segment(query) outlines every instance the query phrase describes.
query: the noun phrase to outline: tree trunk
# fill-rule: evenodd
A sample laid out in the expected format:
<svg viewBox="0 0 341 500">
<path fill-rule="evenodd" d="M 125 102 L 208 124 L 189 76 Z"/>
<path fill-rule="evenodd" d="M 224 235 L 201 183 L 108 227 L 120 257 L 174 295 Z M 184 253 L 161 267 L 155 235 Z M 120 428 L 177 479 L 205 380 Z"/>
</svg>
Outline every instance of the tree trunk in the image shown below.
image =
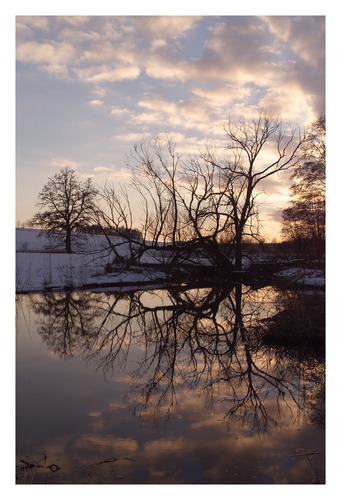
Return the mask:
<svg viewBox="0 0 341 500">
<path fill-rule="evenodd" d="M 66 253 L 70 254 L 72 253 L 71 242 L 71 230 L 69 229 L 66 230 L 66 234 L 65 243 Z"/>
<path fill-rule="evenodd" d="M 242 239 L 238 234 L 236 239 L 235 246 L 235 270 L 237 271 L 241 271 L 242 269 Z"/>
</svg>

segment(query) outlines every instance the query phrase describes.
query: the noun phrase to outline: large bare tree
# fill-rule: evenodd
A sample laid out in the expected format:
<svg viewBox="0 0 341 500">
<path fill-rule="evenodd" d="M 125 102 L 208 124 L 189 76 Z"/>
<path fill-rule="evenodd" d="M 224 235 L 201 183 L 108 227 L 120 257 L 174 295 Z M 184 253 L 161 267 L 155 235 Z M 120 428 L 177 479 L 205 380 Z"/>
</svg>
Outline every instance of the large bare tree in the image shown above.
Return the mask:
<svg viewBox="0 0 341 500">
<path fill-rule="evenodd" d="M 204 263 L 217 271 L 221 277 L 225 271 L 231 271 L 232 265 L 219 244 L 220 235 L 225 234 L 230 223 L 224 200 L 226 187 L 219 183 L 219 176 L 214 166 L 198 157 L 184 157 L 177 152 L 174 142 L 166 136 L 158 136 L 152 140 L 143 140 L 135 146 L 129 159 L 129 165 L 132 171 L 132 180 L 130 186 L 133 190 L 133 201 L 126 188 L 107 184 L 101 192 L 101 208 L 98 207 L 96 224 L 101 226 L 113 253 L 115 262 L 122 262 L 122 256 L 126 259 L 123 249 L 129 245 L 129 264 L 136 264 L 147 251 L 172 274 L 181 267 L 191 268 L 191 272 Z M 140 214 L 139 239 L 125 237 L 136 223 L 132 204 L 139 204 Z M 114 239 L 109 236 L 113 233 L 123 237 Z"/>
<path fill-rule="evenodd" d="M 223 155 L 208 149 L 202 155 L 206 161 L 219 170 L 222 181 L 226 187 L 226 196 L 230 217 L 230 236 L 234 254 L 236 270 L 242 270 L 243 240 L 246 236 L 259 238 L 257 197 L 261 192 L 261 186 L 264 180 L 279 173 L 295 166 L 299 160 L 299 151 L 306 139 L 300 135 L 299 130 L 293 128 L 289 125 L 265 113 L 261 112 L 258 117 L 248 121 L 241 119 L 237 122 L 229 120 L 224 128 L 226 135 L 226 141 L 223 146 L 225 151 Z"/>
<path fill-rule="evenodd" d="M 223 146 L 214 148 L 210 147 L 191 156 L 179 154 L 173 141 L 166 136 L 159 136 L 152 140 L 143 140 L 135 146 L 131 154 L 129 164 L 132 170 L 132 186 L 142 208 L 143 219 L 139 228 L 142 239 L 134 242 L 135 256 L 140 256 L 147 250 L 161 253 L 167 250 L 168 263 L 175 264 L 192 261 L 199 256 L 206 259 L 214 269 L 231 271 L 231 263 L 221 242 L 226 236 L 233 253 L 235 270 L 242 270 L 243 240 L 247 235 L 258 236 L 256 199 L 261 189 L 260 184 L 268 178 L 297 164 L 299 147 L 303 140 L 295 129 L 261 112 L 258 117 L 250 121 L 228 122 L 225 127 L 226 137 Z M 116 186 L 107 186 L 102 194 L 106 207 L 101 210 L 98 217 L 103 226 L 112 228 L 119 233 L 120 227 L 131 228 L 133 220 L 132 206 L 127 189 L 119 193 Z"/>
</svg>

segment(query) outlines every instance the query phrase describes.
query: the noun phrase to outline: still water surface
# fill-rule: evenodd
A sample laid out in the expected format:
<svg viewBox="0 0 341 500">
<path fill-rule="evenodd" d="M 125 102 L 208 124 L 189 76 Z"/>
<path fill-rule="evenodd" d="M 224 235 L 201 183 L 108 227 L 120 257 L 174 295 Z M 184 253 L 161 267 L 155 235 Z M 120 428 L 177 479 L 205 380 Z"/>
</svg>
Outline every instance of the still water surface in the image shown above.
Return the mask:
<svg viewBox="0 0 341 500">
<path fill-rule="evenodd" d="M 17 296 L 16 429 L 17 465 L 17 483 L 75 484 L 304 484 L 325 482 L 324 462 L 325 436 L 323 425 L 324 364 L 322 356 L 275 347 L 261 341 L 264 327 L 283 308 L 280 293 L 269 287 L 256 291 L 240 287 L 232 287 L 227 290 L 187 290 L 183 289 L 114 293 L 75 292 Z"/>
</svg>

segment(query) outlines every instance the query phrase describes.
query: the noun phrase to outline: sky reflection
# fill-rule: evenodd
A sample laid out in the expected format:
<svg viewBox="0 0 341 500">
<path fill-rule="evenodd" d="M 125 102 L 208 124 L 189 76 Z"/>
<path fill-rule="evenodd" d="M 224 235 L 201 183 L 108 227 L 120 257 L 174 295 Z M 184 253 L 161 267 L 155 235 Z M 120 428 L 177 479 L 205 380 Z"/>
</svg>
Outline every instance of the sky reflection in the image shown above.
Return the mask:
<svg viewBox="0 0 341 500">
<path fill-rule="evenodd" d="M 69 332 L 64 331 L 63 341 L 70 339 L 73 353 L 60 342 L 62 332 L 55 329 L 53 295 L 59 312 L 63 294 L 52 294 L 48 298 L 41 296 L 21 296 L 17 328 L 17 459 L 19 474 L 33 472 L 23 469 L 23 460 L 42 460 L 43 467 L 34 468 L 36 482 L 58 483 L 191 484 L 293 484 L 314 482 L 312 467 L 306 456 L 290 457 L 300 450 L 317 450 L 320 454 L 309 457 L 317 464 L 320 482 L 324 482 L 324 429 L 310 422 L 309 409 L 299 389 L 304 386 L 308 389 L 314 366 L 302 363 L 298 365 L 288 358 L 278 363 L 249 337 L 245 351 L 245 340 L 232 352 L 223 352 L 220 344 L 213 344 L 209 338 L 208 315 L 205 323 L 193 322 L 193 312 L 187 310 L 180 321 L 178 309 L 171 310 L 169 296 L 155 302 L 158 315 L 152 310 L 153 296 L 144 302 L 133 295 L 117 301 L 115 297 L 90 292 L 63 298 L 67 304 L 90 305 L 90 298 L 98 308 L 87 315 L 97 319 L 92 324 L 86 323 L 82 331 L 79 322 L 74 322 Z M 196 343 L 189 343 L 181 333 L 190 320 L 198 327 L 192 333 Z M 121 321 L 127 310 L 134 311 L 135 318 L 128 330 Z M 225 322 L 228 317 L 228 306 L 237 296 L 230 292 L 220 306 L 225 308 Z M 211 326 L 222 316 L 221 310 L 213 314 L 210 308 Z M 271 385 L 272 378 L 281 376 L 286 385 Z M 110 309 L 110 328 L 102 328 L 109 313 L 104 304 Z M 167 327 L 175 325 L 173 315 L 176 310 L 178 333 Z M 155 317 L 158 317 L 159 339 L 155 337 Z M 54 472 L 48 467 L 52 463 L 61 468 Z M 123 356 L 116 355 L 119 348 L 125 352 Z M 118 321 L 125 334 L 116 329 Z M 116 312 L 111 308 L 113 304 L 119 304 Z M 137 304 L 143 307 L 137 315 Z M 160 312 L 160 303 L 167 307 Z M 92 328 L 97 324 L 97 336 Z"/>
</svg>

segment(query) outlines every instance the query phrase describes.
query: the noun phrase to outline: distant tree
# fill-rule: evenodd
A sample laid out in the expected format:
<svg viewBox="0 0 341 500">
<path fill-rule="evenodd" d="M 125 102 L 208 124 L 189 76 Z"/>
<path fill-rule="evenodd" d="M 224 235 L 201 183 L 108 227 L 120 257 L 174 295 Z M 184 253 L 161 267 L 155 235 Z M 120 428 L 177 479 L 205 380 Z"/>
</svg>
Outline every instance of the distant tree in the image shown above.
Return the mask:
<svg viewBox="0 0 341 500">
<path fill-rule="evenodd" d="M 128 228 L 123 225 L 121 225 L 114 234 L 120 236 L 124 238 L 136 240 L 138 241 L 144 239 L 140 230 L 135 228 Z"/>
<path fill-rule="evenodd" d="M 307 139 L 301 149 L 301 160 L 295 168 L 292 176 L 293 184 L 291 188 L 291 200 L 288 207 L 283 210 L 282 229 L 282 235 L 285 240 L 293 242 L 298 249 L 305 253 L 321 254 L 324 250 L 325 242 L 325 193 L 326 169 L 325 124 L 325 115 L 320 115 L 312 124 L 308 130 Z"/>
<path fill-rule="evenodd" d="M 44 233 L 53 241 L 63 241 L 65 245 L 65 251 L 72 254 L 72 235 L 78 231 L 84 231 L 84 228 L 90 223 L 96 197 L 97 191 L 94 187 L 90 178 L 84 181 L 80 180 L 78 174 L 70 168 L 66 167 L 49 179 L 39 194 L 36 206 L 40 209 L 33 217 L 31 222 L 34 227 L 38 227 L 44 229 Z"/>
</svg>

